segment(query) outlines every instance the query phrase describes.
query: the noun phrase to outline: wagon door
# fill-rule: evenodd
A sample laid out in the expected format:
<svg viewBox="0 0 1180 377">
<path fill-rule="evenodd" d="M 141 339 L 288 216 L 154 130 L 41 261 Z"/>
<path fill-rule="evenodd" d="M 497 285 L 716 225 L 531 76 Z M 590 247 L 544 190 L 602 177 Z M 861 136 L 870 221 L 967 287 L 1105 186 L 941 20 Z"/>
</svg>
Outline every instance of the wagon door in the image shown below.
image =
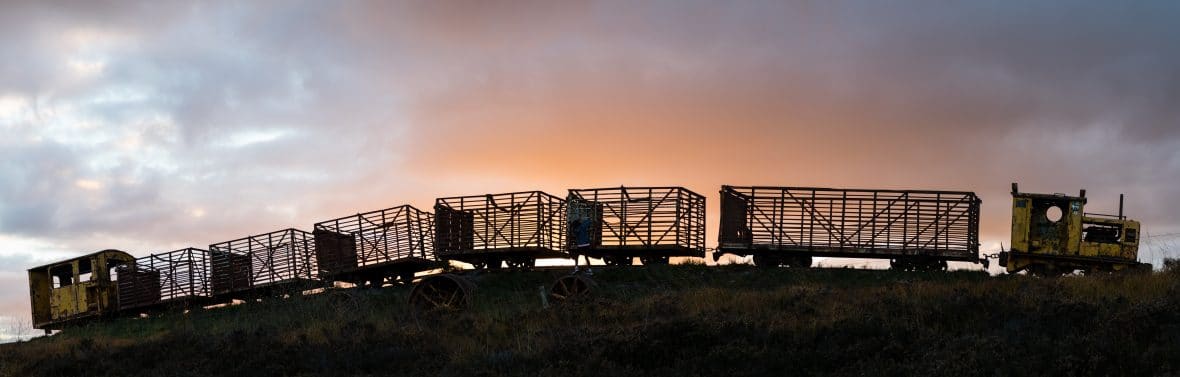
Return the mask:
<svg viewBox="0 0 1180 377">
<path fill-rule="evenodd" d="M 729 188 L 724 188 L 721 193 L 721 217 L 719 233 L 720 243 L 722 247 L 738 248 L 748 248 L 752 246 L 752 236 L 747 222 L 748 216 L 748 203 L 746 197 L 736 192 Z"/>
</svg>

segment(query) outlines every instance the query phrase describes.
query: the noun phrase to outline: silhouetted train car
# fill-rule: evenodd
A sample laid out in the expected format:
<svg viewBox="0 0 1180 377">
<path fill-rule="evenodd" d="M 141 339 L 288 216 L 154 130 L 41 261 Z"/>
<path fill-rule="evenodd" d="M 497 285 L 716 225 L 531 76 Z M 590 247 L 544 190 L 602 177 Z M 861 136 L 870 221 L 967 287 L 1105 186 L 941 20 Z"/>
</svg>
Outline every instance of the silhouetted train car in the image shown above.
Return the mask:
<svg viewBox="0 0 1180 377">
<path fill-rule="evenodd" d="M 248 298 L 296 293 L 319 284 L 313 245 L 313 237 L 310 233 L 296 229 L 287 229 L 210 245 L 209 251 L 210 269 L 210 283 L 212 294 L 220 298 Z"/>
<path fill-rule="evenodd" d="M 717 259 L 723 254 L 752 255 L 757 266 L 772 266 L 809 267 L 814 257 L 889 258 L 893 269 L 924 270 L 946 269 L 947 261 L 979 262 L 979 211 L 981 200 L 971 192 L 899 190 L 865 190 L 797 187 L 745 187 L 723 186 L 721 192 L 721 218 Z"/>
<path fill-rule="evenodd" d="M 112 270 L 121 265 L 134 262 L 134 257 L 123 251 L 109 249 L 79 257 L 29 269 L 30 301 L 32 310 L 33 328 L 46 330 L 59 329 L 69 325 L 116 313 L 118 308 L 118 293 L 115 279 L 112 278 Z"/>
<path fill-rule="evenodd" d="M 398 280 L 407 284 L 411 282 L 416 272 L 429 270 L 441 266 L 435 259 L 433 244 L 433 215 L 408 205 L 364 213 L 321 222 L 314 225 L 315 251 L 321 279 L 327 281 L 344 281 L 360 285 L 366 282 L 374 286 L 379 286 L 387 280 Z"/>
<path fill-rule="evenodd" d="M 566 201 L 567 249 L 571 254 L 602 258 L 607 265 L 631 265 L 635 257 L 639 257 L 644 265 L 667 264 L 670 257 L 705 257 L 705 197 L 682 187 L 618 187 L 610 188 L 570 190 Z"/>
<path fill-rule="evenodd" d="M 179 250 L 136 258 L 133 262 L 117 267 L 118 307 L 120 311 L 149 311 L 171 307 L 190 308 L 205 306 L 211 303 L 211 292 L 209 284 L 209 253 L 205 249 L 187 248 Z"/>
<path fill-rule="evenodd" d="M 435 208 L 435 248 L 438 258 L 445 260 L 455 260 L 471 264 L 477 268 L 499 268 L 505 262 L 512 268 L 525 268 L 534 266 L 537 258 L 569 258 L 564 251 L 564 199 L 539 191 L 522 192 L 443 198 L 437 198 Z"/>
</svg>

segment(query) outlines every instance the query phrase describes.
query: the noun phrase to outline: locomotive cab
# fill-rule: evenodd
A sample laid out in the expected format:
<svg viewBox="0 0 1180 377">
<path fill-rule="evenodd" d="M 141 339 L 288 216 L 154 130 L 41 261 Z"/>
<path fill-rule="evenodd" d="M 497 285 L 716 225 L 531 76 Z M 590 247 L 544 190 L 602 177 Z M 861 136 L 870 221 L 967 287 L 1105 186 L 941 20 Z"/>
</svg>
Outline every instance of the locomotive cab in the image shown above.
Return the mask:
<svg viewBox="0 0 1180 377">
<path fill-rule="evenodd" d="M 125 252 L 117 250 L 105 250 L 72 259 L 29 269 L 30 298 L 34 328 L 46 330 L 60 329 L 73 322 L 106 315 L 115 312 L 118 306 L 116 278 L 113 271 L 117 266 L 134 263 L 134 257 Z"/>
</svg>

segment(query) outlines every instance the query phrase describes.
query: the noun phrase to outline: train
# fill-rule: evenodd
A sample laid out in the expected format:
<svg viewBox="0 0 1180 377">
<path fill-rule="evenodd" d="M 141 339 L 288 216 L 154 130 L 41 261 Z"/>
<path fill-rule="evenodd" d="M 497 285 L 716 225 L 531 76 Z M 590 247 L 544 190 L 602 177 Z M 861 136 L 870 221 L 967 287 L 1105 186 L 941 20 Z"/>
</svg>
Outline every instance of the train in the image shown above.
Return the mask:
<svg viewBox="0 0 1180 377">
<path fill-rule="evenodd" d="M 176 310 L 191 310 L 268 297 L 282 297 L 331 287 L 412 285 L 409 303 L 422 310 L 461 307 L 470 300 L 471 282 L 447 270 L 460 266 L 469 271 L 511 271 L 536 269 L 538 259 L 597 259 L 608 266 L 665 265 L 674 257 L 705 258 L 705 197 L 683 187 L 622 187 L 570 189 L 564 198 L 539 191 L 530 191 L 438 198 L 431 212 L 404 205 L 316 222 L 311 231 L 284 229 L 196 247 L 136 257 L 122 250 L 109 249 L 28 269 L 33 327 L 50 332 L 100 319 Z M 811 268 L 815 258 L 870 258 L 888 260 L 891 269 L 906 271 L 945 271 L 951 261 L 988 265 L 993 258 L 1008 272 L 1055 276 L 1081 270 L 1087 273 L 1151 270 L 1150 264 L 1137 262 L 1141 224 L 1122 214 L 1122 196 L 1117 216 L 1085 213 L 1085 190 L 1078 195 L 1023 193 L 1012 183 L 1011 247 L 993 255 L 980 254 L 979 228 L 981 199 L 973 192 L 766 186 L 721 186 L 718 240 L 712 252 L 715 261 L 726 255 L 748 257 L 760 268 Z M 585 293 L 595 285 L 587 276 L 574 273 L 556 280 L 549 292 L 558 300 Z"/>
</svg>

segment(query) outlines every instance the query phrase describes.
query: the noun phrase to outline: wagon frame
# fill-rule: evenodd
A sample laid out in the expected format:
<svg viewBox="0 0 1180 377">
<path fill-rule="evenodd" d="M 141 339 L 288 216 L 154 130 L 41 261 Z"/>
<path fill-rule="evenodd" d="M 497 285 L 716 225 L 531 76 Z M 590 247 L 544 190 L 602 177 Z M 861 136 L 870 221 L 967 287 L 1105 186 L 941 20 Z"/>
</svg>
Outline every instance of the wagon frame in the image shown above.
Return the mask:
<svg viewBox="0 0 1180 377">
<path fill-rule="evenodd" d="M 316 223 L 313 230 L 316 256 L 321 279 L 325 281 L 344 281 L 359 285 L 366 283 L 379 287 L 387 279 L 409 284 L 417 272 L 430 270 L 442 267 L 434 254 L 434 226 L 433 215 L 409 205 L 395 207 L 352 215 Z"/>
<path fill-rule="evenodd" d="M 629 187 L 621 186 L 610 188 L 571 189 L 566 201 L 567 249 L 571 254 L 601 258 L 609 265 L 631 265 L 634 257 L 640 257 L 644 264 L 667 264 L 669 257 L 705 257 L 705 197 L 683 187 Z"/>
<path fill-rule="evenodd" d="M 269 296 L 292 295 L 323 284 L 318 277 L 313 246 L 312 234 L 299 229 L 290 228 L 209 245 L 210 275 L 211 294 L 217 299 L 250 299 Z"/>
<path fill-rule="evenodd" d="M 564 249 L 565 223 L 563 214 L 565 203 L 563 199 L 541 191 L 525 191 L 508 193 L 438 198 L 435 207 L 435 248 L 437 257 L 442 260 L 453 260 L 471 264 L 478 269 L 489 267 L 498 269 L 504 261 L 511 268 L 532 268 L 538 258 L 569 258 Z"/>
<path fill-rule="evenodd" d="M 779 263 L 795 267 L 808 267 L 812 257 L 836 257 L 890 259 L 892 267 L 899 269 L 946 269 L 946 261 L 979 262 L 979 224 L 981 199 L 972 192 L 951 191 L 844 189 L 805 187 L 723 186 L 721 190 L 721 215 L 717 259 L 724 254 L 755 257 L 755 264 L 771 265 Z"/>
</svg>

